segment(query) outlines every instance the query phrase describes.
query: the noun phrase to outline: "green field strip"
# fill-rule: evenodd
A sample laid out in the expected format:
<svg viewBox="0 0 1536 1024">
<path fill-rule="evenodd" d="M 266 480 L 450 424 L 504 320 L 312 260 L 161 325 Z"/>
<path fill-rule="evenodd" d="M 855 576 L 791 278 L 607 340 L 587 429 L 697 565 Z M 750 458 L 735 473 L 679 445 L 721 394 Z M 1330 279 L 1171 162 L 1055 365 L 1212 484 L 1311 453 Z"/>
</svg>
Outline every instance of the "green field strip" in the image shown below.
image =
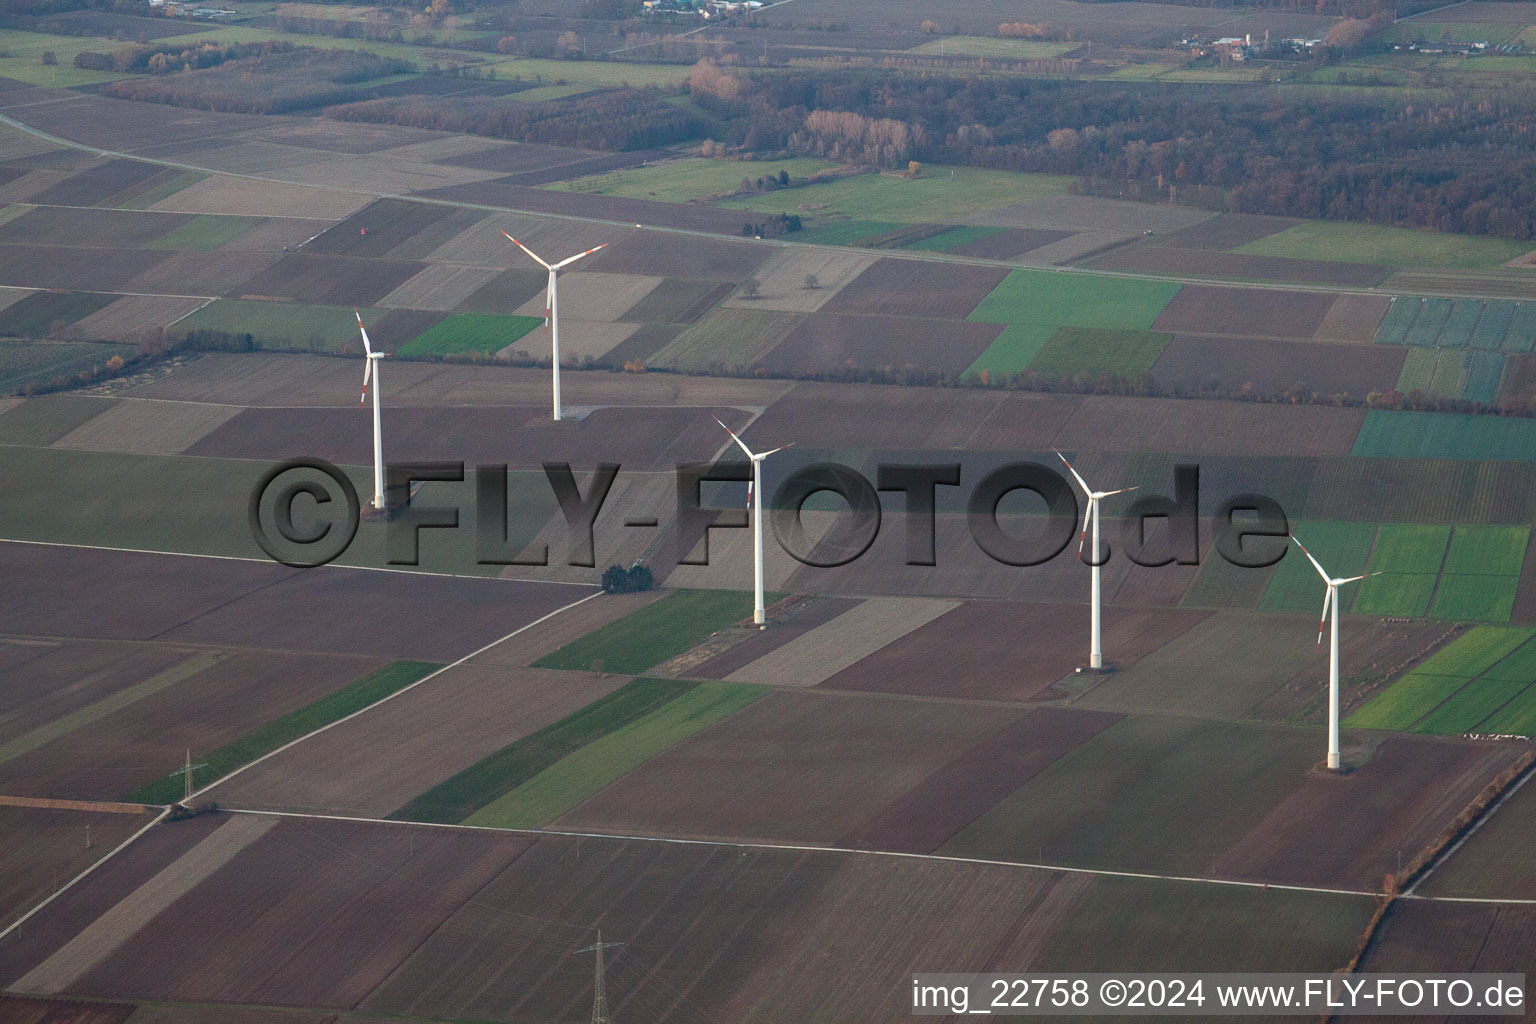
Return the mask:
<svg viewBox="0 0 1536 1024">
<path fill-rule="evenodd" d="M 1449 676 L 1435 675 L 1419 671 L 1414 671 L 1402 677 L 1368 703 L 1345 718 L 1343 725 L 1353 728 L 1364 728 L 1401 731 L 1409 729 L 1431 709 L 1440 705 L 1466 684 L 1467 678 L 1461 675 Z"/>
<path fill-rule="evenodd" d="M 1361 581 L 1351 609 L 1353 613 L 1398 617 L 1422 617 L 1427 614 L 1435 589 L 1438 573 L 1387 573 Z"/>
<path fill-rule="evenodd" d="M 1420 346 L 1433 346 L 1449 316 L 1453 306 L 1453 300 L 1445 298 L 1427 298 L 1421 300 L 1421 308 L 1405 338 L 1406 344 Z"/>
<path fill-rule="evenodd" d="M 1172 282 L 1031 270 L 1015 270 L 984 297 L 968 317 L 972 322 L 1034 324 L 1114 330 L 1147 331 L 1181 286 Z"/>
<path fill-rule="evenodd" d="M 1418 313 L 1420 304 L 1417 299 L 1399 297 L 1392 300 L 1387 311 L 1379 325 L 1374 341 L 1378 344 L 1405 344 L 1406 335 Z"/>
<path fill-rule="evenodd" d="M 238 335 L 251 334 L 256 347 L 281 349 L 352 350 L 358 343 L 356 320 L 352 307 L 235 299 L 220 299 L 196 311 L 179 322 L 177 326 L 188 330 L 205 329 Z"/>
<path fill-rule="evenodd" d="M 1362 574 L 1372 549 L 1377 527 L 1375 523 L 1340 521 L 1312 521 L 1293 523 L 1293 532 L 1332 576 L 1339 577 Z M 1264 610 L 1321 612 L 1324 588 L 1322 581 L 1301 550 L 1292 543 L 1278 565 L 1260 605 Z M 1341 607 L 1347 606 L 1354 594 L 1340 593 Z"/>
<path fill-rule="evenodd" d="M 687 681 L 638 678 L 562 719 L 524 737 L 481 760 L 415 798 L 388 816 L 392 819 L 452 824 L 461 822 L 591 742 L 642 718 L 699 685 Z"/>
<path fill-rule="evenodd" d="M 1466 388 L 1468 375 L 1467 366 L 1467 353 L 1459 350 L 1435 349 L 1439 356 L 1429 390 L 1431 394 L 1441 397 L 1460 398 Z"/>
<path fill-rule="evenodd" d="M 1472 524 L 1458 524 L 1452 534 L 1444 565 L 1444 572 L 1451 574 L 1479 574 L 1509 576 L 1518 576 L 1521 572 L 1531 527 Z"/>
<path fill-rule="evenodd" d="M 1007 229 L 1000 227 L 966 226 L 955 226 L 931 236 L 901 245 L 899 248 L 911 250 L 949 252 L 955 248 L 973 243 L 1002 233 Z"/>
<path fill-rule="evenodd" d="M 853 221 L 895 221 L 901 224 L 960 224 L 982 211 L 1066 193 L 1077 179 L 1066 176 L 1006 171 L 972 167 L 931 165 L 915 178 L 903 174 L 861 173 L 780 191 L 732 197 L 719 202 L 718 206 L 770 215 L 801 209 L 813 222 L 826 218 L 846 218 Z"/>
<path fill-rule="evenodd" d="M 1087 374 L 1095 377 L 1105 373 L 1133 379 L 1148 372 L 1172 339 L 1172 334 L 1160 332 L 1063 327 L 1056 330 L 1029 365 L 1029 369 L 1038 373 L 1050 373 L 1065 377 Z"/>
<path fill-rule="evenodd" d="M 1430 389 L 1441 354 L 1440 350 L 1435 348 L 1410 348 L 1407 352 L 1400 375 L 1395 387 L 1399 393 L 1408 394 L 1415 391 L 1426 392 Z"/>
<path fill-rule="evenodd" d="M 145 245 L 146 249 L 160 250 L 212 251 L 238 238 L 264 222 L 264 218 L 254 217 L 202 214 Z"/>
<path fill-rule="evenodd" d="M 1351 452 L 1352 456 L 1381 458 L 1481 460 L 1531 462 L 1536 460 L 1536 420 L 1486 415 L 1369 410 Z"/>
<path fill-rule="evenodd" d="M 1422 733 L 1455 735 L 1476 731 L 1478 726 L 1505 706 L 1528 686 L 1528 682 L 1494 680 L 1483 678 L 1469 683 L 1436 708 L 1415 725 L 1411 731 Z"/>
<path fill-rule="evenodd" d="M 471 352 L 494 353 L 515 342 L 544 323 L 541 317 L 478 313 L 458 313 L 450 315 L 399 347 L 398 354 L 405 355 L 454 354 Z"/>
<path fill-rule="evenodd" d="M 1443 40 L 1472 41 L 1484 41 L 1496 44 L 1511 43 L 1522 30 L 1520 26 L 1509 24 L 1481 24 L 1469 23 L 1421 22 L 1417 20 L 1391 25 L 1380 34 L 1382 41 L 1406 42 L 1415 41 L 1437 43 Z"/>
<path fill-rule="evenodd" d="M 1505 369 L 1505 356 L 1499 352 L 1475 351 L 1469 353 L 1465 385 L 1461 397 L 1490 406 L 1495 405 Z"/>
<path fill-rule="evenodd" d="M 129 210 L 146 210 L 158 203 L 209 177 L 208 173 L 197 171 L 182 171 L 161 184 L 148 189 L 120 204 L 118 208 Z"/>
<path fill-rule="evenodd" d="M 1442 566 L 1451 534 L 1451 526 L 1439 524 L 1410 524 L 1388 523 L 1380 527 L 1368 567 L 1370 571 L 1438 574 Z"/>
<path fill-rule="evenodd" d="M 1480 626 L 1467 631 L 1415 668 L 1414 672 L 1435 675 L 1452 675 L 1469 680 L 1489 670 L 1529 640 L 1536 632 L 1531 628 Z"/>
<path fill-rule="evenodd" d="M 1441 577 L 1430 612 L 1431 617 L 1459 620 L 1502 623 L 1508 621 L 1512 612 L 1518 588 L 1518 576 L 1463 575 L 1445 573 Z"/>
<path fill-rule="evenodd" d="M 55 292 L 39 291 L 31 294 L 0 311 L 0 337 L 40 339 L 50 337 L 59 329 L 66 327 L 104 308 L 118 299 L 117 295 L 82 292 Z"/>
<path fill-rule="evenodd" d="M 1515 313 L 1517 303 L 1509 300 L 1490 300 L 1484 303 L 1484 310 L 1469 340 L 1469 347 L 1478 350 L 1495 350 L 1500 348 Z"/>
<path fill-rule="evenodd" d="M 440 667 L 436 664 L 402 660 L 393 663 L 282 717 L 278 718 L 211 752 L 196 754 L 202 766 L 193 770 L 194 787 L 206 785 L 305 735 L 388 697 Z M 141 785 L 124 796 L 124 801 L 152 804 L 168 804 L 183 798 L 184 778 L 178 773 Z"/>
<path fill-rule="evenodd" d="M 703 590 L 678 590 L 562 647 L 535 662 L 535 667 L 631 674 L 639 674 L 695 646 L 714 633 L 752 614 L 754 601 L 750 592 Z M 783 595 L 764 595 L 769 604 Z"/>
<path fill-rule="evenodd" d="M 1423 617 L 1427 612 L 1444 559 L 1451 532 L 1450 526 L 1433 524 L 1383 524 L 1379 529 L 1366 571 L 1384 573 L 1360 582 L 1352 608 L 1355 613 L 1389 616 Z"/>
<path fill-rule="evenodd" d="M 97 701 L 27 732 L 0 745 L 0 765 L 35 749 L 194 676 L 222 660 L 226 655 L 220 652 L 197 653 L 148 679 L 124 688 Z"/>
<path fill-rule="evenodd" d="M 1007 324 L 993 342 L 964 373 L 965 378 L 976 378 L 985 370 L 993 379 L 1000 375 L 1013 374 L 1023 371 L 1045 346 L 1057 329 L 1053 326 L 1032 324 Z"/>
<path fill-rule="evenodd" d="M 551 822 L 656 755 L 740 711 L 770 692 L 770 687 L 741 683 L 704 682 L 638 719 L 584 745 L 465 819 L 465 825 L 510 828 L 540 828 Z"/>
<path fill-rule="evenodd" d="M 1523 690 L 1504 706 L 1479 724 L 1479 731 L 1488 733 L 1524 735 L 1529 736 L 1536 735 L 1536 685 L 1531 685 Z"/>
<path fill-rule="evenodd" d="M 1482 673 L 1482 678 L 1506 681 L 1536 682 L 1536 642 L 1528 640 Z"/>
<path fill-rule="evenodd" d="M 1517 307 L 1502 341 L 1501 349 L 1507 352 L 1529 352 L 1536 348 L 1536 302 L 1520 302 Z"/>
<path fill-rule="evenodd" d="M 1483 312 L 1484 304 L 1481 300 L 1473 299 L 1459 298 L 1453 301 L 1449 314 L 1435 342 L 1441 348 L 1463 348 L 1467 347 Z"/>
<path fill-rule="evenodd" d="M 1528 252 L 1530 244 L 1515 240 L 1382 226 L 1357 222 L 1311 220 L 1237 248 L 1235 252 L 1256 255 L 1373 264 L 1394 267 L 1496 269 Z"/>
</svg>

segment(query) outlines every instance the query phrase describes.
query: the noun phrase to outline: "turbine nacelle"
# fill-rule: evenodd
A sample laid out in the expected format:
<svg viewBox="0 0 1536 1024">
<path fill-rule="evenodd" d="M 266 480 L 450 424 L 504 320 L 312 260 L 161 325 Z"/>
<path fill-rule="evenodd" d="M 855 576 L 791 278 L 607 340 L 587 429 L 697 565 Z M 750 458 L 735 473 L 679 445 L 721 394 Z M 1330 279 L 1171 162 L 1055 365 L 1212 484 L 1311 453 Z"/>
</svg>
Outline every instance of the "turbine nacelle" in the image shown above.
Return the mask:
<svg viewBox="0 0 1536 1024">
<path fill-rule="evenodd" d="M 1140 485 L 1108 491 L 1094 491 L 1060 451 L 1053 449 L 1081 488 L 1088 500 L 1085 510 L 1082 530 L 1080 535 L 1079 554 L 1081 553 L 1085 543 L 1090 520 L 1099 502 L 1107 497 L 1136 490 Z"/>
<path fill-rule="evenodd" d="M 745 444 L 740 437 L 717 417 L 717 421 L 730 435 L 737 445 L 753 463 L 758 463 L 775 453 L 794 446 L 794 442 L 760 453 L 754 454 Z"/>
</svg>

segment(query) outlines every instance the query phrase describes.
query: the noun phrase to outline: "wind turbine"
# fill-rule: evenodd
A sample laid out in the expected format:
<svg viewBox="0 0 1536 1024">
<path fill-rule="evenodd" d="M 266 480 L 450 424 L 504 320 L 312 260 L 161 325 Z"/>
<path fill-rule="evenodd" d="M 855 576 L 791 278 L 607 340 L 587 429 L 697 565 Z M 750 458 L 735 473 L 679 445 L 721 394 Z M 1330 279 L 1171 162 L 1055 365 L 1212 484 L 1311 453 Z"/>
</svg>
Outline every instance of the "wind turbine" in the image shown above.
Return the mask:
<svg viewBox="0 0 1536 1024">
<path fill-rule="evenodd" d="M 1319 630 L 1317 644 L 1321 644 L 1324 626 L 1329 623 L 1331 610 L 1328 733 L 1327 769 L 1338 770 L 1340 766 L 1339 737 L 1339 662 L 1337 591 L 1341 585 L 1361 580 L 1382 573 L 1376 572 L 1345 578 L 1331 578 L 1319 563 L 1293 534 L 1292 539 L 1303 552 L 1326 584 L 1325 599 Z"/>
<path fill-rule="evenodd" d="M 1100 558 L 1100 538 L 1099 503 L 1103 498 L 1135 490 L 1136 486 L 1110 491 L 1093 491 L 1083 478 L 1060 451 L 1055 451 L 1088 498 L 1082 533 L 1080 537 L 1079 552 L 1081 556 L 1091 521 L 1094 546 L 1091 561 L 1091 623 L 1090 670 L 1100 670 L 1103 666 L 1101 643 L 1101 593 L 1100 570 L 1103 559 Z"/>
<path fill-rule="evenodd" d="M 373 351 L 359 312 L 354 308 L 366 353 L 365 371 L 360 406 L 366 402 L 368 387 L 371 377 L 374 386 L 373 405 L 373 432 L 374 488 L 373 507 L 381 510 L 385 508 L 380 409 L 380 391 L 378 362 L 386 357 L 386 353 Z"/>
<path fill-rule="evenodd" d="M 553 375 L 553 419 L 559 422 L 562 418 L 562 412 L 560 392 L 560 361 L 558 327 L 558 304 L 557 275 L 559 270 L 605 247 L 605 243 L 552 265 L 534 253 L 503 229 L 502 234 L 549 271 L 546 298 L 546 328 L 550 331 Z"/>
<path fill-rule="evenodd" d="M 737 434 L 717 418 L 717 422 L 729 433 L 737 445 L 748 456 L 752 466 L 752 477 L 749 483 L 749 505 L 754 534 L 754 623 L 765 629 L 763 543 L 762 520 L 762 483 L 761 476 L 762 462 L 769 456 L 794 445 L 792 443 L 755 455 L 744 443 Z"/>
</svg>

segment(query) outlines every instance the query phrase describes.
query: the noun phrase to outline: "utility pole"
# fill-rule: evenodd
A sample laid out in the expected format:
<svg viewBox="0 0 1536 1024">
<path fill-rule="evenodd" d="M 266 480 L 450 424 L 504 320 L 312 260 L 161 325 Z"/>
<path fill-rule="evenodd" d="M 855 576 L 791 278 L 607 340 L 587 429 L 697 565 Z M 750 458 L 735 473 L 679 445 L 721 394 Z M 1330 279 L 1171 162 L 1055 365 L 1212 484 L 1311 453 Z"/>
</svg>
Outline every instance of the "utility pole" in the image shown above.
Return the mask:
<svg viewBox="0 0 1536 1024">
<path fill-rule="evenodd" d="M 594 998 L 591 1024 L 612 1024 L 612 1019 L 608 1011 L 605 989 L 605 977 L 604 950 L 622 945 L 624 943 L 603 943 L 600 928 L 597 934 L 597 942 L 593 945 L 577 951 L 578 953 L 595 951 Z"/>
</svg>

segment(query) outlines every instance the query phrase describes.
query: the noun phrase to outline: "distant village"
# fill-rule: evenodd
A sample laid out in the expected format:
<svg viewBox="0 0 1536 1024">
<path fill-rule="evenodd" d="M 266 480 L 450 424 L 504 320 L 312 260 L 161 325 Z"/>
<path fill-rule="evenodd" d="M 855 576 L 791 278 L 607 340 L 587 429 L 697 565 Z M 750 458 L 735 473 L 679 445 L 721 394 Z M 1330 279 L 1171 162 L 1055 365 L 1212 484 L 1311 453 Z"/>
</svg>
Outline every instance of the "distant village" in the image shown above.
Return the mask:
<svg viewBox="0 0 1536 1024">
<path fill-rule="evenodd" d="M 1250 59 L 1285 59 L 1308 54 L 1326 42 L 1321 38 L 1286 37 L 1272 39 L 1267 31 L 1257 42 L 1252 35 L 1205 40 L 1197 35 L 1180 40 L 1179 45 L 1196 57 L 1213 56 L 1222 62 L 1240 62 Z M 1520 43 L 1495 44 L 1485 40 L 1442 40 L 1414 39 L 1381 44 L 1386 51 L 1403 53 L 1479 55 L 1483 54 L 1518 55 L 1524 51 Z"/>
<path fill-rule="evenodd" d="M 760 0 L 643 0 L 643 6 L 648 14 L 659 15 L 680 15 L 695 16 L 705 20 L 753 11 L 770 5 Z"/>
<path fill-rule="evenodd" d="M 155 12 L 174 17 L 188 17 L 207 20 L 220 20 L 234 17 L 237 12 L 233 10 L 206 6 L 206 5 L 189 3 L 178 0 L 149 0 L 149 5 Z"/>
</svg>

